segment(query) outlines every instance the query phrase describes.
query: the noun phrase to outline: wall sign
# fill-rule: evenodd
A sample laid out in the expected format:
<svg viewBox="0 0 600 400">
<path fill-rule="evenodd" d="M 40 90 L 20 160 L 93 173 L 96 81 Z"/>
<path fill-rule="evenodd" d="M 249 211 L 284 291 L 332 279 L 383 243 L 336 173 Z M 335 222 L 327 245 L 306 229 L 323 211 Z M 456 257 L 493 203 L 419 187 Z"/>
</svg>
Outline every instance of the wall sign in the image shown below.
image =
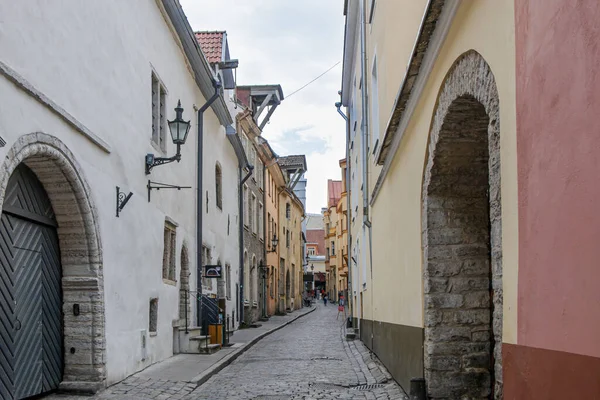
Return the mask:
<svg viewBox="0 0 600 400">
<path fill-rule="evenodd" d="M 204 277 L 207 278 L 219 278 L 223 275 L 221 274 L 222 270 L 222 266 L 218 265 L 206 265 L 204 266 L 205 270 Z"/>
</svg>

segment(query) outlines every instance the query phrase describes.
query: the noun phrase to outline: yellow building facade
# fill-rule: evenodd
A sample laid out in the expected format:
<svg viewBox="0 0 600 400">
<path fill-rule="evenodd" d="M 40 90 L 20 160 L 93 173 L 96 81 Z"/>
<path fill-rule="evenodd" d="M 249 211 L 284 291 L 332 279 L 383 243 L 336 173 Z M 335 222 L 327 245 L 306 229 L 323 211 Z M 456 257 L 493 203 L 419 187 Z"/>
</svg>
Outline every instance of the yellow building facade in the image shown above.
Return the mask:
<svg viewBox="0 0 600 400">
<path fill-rule="evenodd" d="M 342 180 L 338 181 L 328 180 L 328 206 L 323 214 L 326 254 L 325 266 L 327 277 L 327 292 L 331 301 L 338 301 L 342 295 L 347 299 L 348 293 L 349 274 L 348 271 L 348 233 L 347 228 L 348 224 L 346 178 L 346 160 L 344 159 L 339 162 L 341 168 Z"/>
<path fill-rule="evenodd" d="M 355 325 L 363 342 L 377 355 L 407 392 L 412 378 L 425 378 L 429 398 L 490 398 L 502 398 L 502 344 L 516 341 L 516 308 L 518 260 L 514 8 L 513 1 L 348 1 L 345 8 L 346 26 L 342 92 L 342 104 L 346 107 L 351 224 L 351 293 Z M 456 265 L 454 272 L 436 267 Z M 457 336 L 465 335 L 464 343 L 454 343 Z M 451 353 L 453 344 L 462 354 Z M 460 164 L 472 158 L 476 164 Z M 438 177 L 453 175 L 449 181 Z M 459 259 L 469 265 L 458 266 Z"/>
</svg>

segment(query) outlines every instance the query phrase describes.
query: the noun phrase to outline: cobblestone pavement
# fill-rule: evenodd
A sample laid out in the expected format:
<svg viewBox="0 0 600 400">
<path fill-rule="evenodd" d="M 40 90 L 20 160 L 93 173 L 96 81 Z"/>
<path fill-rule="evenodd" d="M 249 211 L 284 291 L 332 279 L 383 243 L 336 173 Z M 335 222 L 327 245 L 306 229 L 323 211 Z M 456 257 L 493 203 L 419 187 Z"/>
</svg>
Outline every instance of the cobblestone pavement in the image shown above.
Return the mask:
<svg viewBox="0 0 600 400">
<path fill-rule="evenodd" d="M 334 305 L 326 307 L 320 305 L 316 311 L 267 337 L 259 342 L 233 363 L 192 392 L 186 399 L 250 399 L 254 400 L 325 399 L 407 399 L 405 395 L 378 361 L 372 359 L 369 352 L 360 341 L 345 341 L 344 321 L 341 317 L 337 319 L 337 307 Z M 361 388 L 360 385 L 375 385 L 371 389 Z"/>
<path fill-rule="evenodd" d="M 131 377 L 96 396 L 92 399 L 129 400 L 154 399 L 210 400 L 223 399 L 239 400 L 340 399 L 362 399 L 373 400 L 396 399 L 404 400 L 409 399 L 379 362 L 359 340 L 346 341 L 343 317 L 337 318 L 337 307 L 319 305 L 316 311 L 298 320 L 261 340 L 230 365 L 198 387 L 190 383 Z M 78 400 L 91 398 L 54 395 L 52 399 Z"/>
</svg>

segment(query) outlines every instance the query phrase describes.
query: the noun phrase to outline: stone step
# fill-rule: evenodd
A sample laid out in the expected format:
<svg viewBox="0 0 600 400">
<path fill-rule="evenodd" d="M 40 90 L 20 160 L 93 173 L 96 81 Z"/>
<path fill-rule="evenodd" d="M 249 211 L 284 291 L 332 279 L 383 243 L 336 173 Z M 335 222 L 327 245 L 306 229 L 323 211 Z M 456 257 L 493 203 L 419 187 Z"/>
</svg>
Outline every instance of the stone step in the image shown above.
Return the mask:
<svg viewBox="0 0 600 400">
<path fill-rule="evenodd" d="M 208 340 L 210 339 L 210 335 L 197 335 L 193 336 L 190 336 L 189 340 L 199 341 L 203 341 Z"/>
<path fill-rule="evenodd" d="M 212 354 L 220 350 L 221 348 L 221 344 L 212 344 L 204 345 L 206 344 L 202 344 L 199 346 L 199 350 L 200 354 Z"/>
<path fill-rule="evenodd" d="M 357 335 L 353 332 L 347 332 L 346 335 L 346 340 L 348 341 L 355 340 L 356 336 Z"/>
</svg>

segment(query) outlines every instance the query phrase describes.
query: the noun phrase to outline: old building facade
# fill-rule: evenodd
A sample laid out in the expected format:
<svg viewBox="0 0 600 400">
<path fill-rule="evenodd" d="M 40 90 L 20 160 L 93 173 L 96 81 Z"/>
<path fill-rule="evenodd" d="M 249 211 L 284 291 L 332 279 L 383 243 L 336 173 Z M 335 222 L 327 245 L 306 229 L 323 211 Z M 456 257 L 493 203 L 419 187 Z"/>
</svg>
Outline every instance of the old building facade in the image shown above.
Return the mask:
<svg viewBox="0 0 600 400">
<path fill-rule="evenodd" d="M 323 214 L 307 214 L 306 223 L 306 268 L 305 275 L 312 280 L 305 279 L 305 288 L 308 290 L 317 290 L 315 291 L 327 290 L 326 283 L 326 268 L 325 266 L 326 258 L 324 220 Z"/>
<path fill-rule="evenodd" d="M 291 155 L 278 158 L 277 162 L 286 180 L 286 186 L 279 188 L 279 220 L 281 240 L 279 255 L 280 262 L 279 275 L 279 293 L 280 297 L 279 312 L 296 309 L 302 307 L 301 299 L 303 288 L 304 262 L 305 258 L 304 251 L 305 242 L 303 232 L 303 223 L 305 216 L 304 204 L 294 192 L 295 186 L 304 174 L 307 168 L 305 155 Z"/>
<path fill-rule="evenodd" d="M 1 40 L 0 81 L 2 105 L 0 113 L 1 158 L 0 189 L 4 254 L 0 274 L 14 276 L 2 284 L 3 299 L 10 298 L 18 307 L 0 301 L 0 320 L 13 329 L 0 338 L 2 348 L 21 348 L 25 339 L 32 346 L 43 346 L 44 359 L 34 359 L 39 352 L 18 353 L 0 367 L 11 383 L 2 379 L 0 398 L 27 397 L 60 387 L 65 390 L 95 391 L 182 350 L 179 336 L 185 324 L 196 325 L 197 263 L 196 192 L 208 200 L 200 203 L 215 219 L 204 220 L 204 241 L 213 261 L 236 268 L 237 238 L 227 234 L 226 219 L 237 219 L 237 157 L 230 142 L 225 139 L 225 127 L 233 122 L 213 70 L 196 43 L 178 1 L 137 1 L 127 3 L 71 4 L 67 7 L 14 4 L 1 5 L 0 12 L 7 19 Z M 212 150 L 202 163 L 203 189 L 197 185 L 198 109 L 217 92 L 217 98 L 202 114 L 204 144 Z M 174 145 L 167 122 L 176 118 L 179 101 L 183 120 L 191 122 L 186 144 Z M 23 375 L 19 366 L 43 362 L 47 368 L 37 374 L 28 374 L 27 381 L 10 378 Z M 27 283 L 16 275 L 22 265 L 38 265 L 42 270 L 31 268 Z M 177 163 L 152 166 L 153 161 L 177 155 Z M 47 33 L 43 37 L 27 33 L 33 25 Z M 221 178 L 220 209 L 215 213 L 219 200 L 217 178 Z M 133 18 L 144 35 L 130 29 Z M 21 315 L 23 303 L 35 308 Z M 164 184 L 192 189 L 167 190 Z M 43 321 L 33 319 L 43 307 Z M 34 328 L 44 326 L 43 338 Z"/>
<path fill-rule="evenodd" d="M 327 199 L 328 197 L 328 207 L 323 214 L 326 254 L 325 266 L 327 273 L 327 292 L 331 301 L 338 301 L 341 295 L 347 298 L 348 284 L 348 253 L 347 210 L 347 196 L 345 172 L 346 163 L 345 159 L 339 162 L 342 172 L 342 180 L 328 180 Z"/>
<path fill-rule="evenodd" d="M 424 379 L 428 398 L 563 398 L 569 391 L 567 376 L 597 374 L 600 351 L 588 334 L 598 331 L 600 318 L 587 305 L 598 301 L 598 292 L 587 288 L 581 277 L 588 276 L 596 252 L 589 246 L 599 235 L 585 235 L 576 243 L 567 237 L 578 229 L 578 218 L 595 219 L 590 203 L 596 191 L 579 191 L 599 170 L 593 162 L 595 150 L 577 152 L 575 143 L 585 142 L 588 149 L 597 148 L 591 116 L 577 105 L 599 109 L 599 97 L 582 88 L 598 88 L 597 67 L 582 61 L 598 58 L 597 38 L 589 40 L 587 28 L 600 13 L 599 6 L 590 0 L 570 5 L 527 0 L 493 2 L 433 1 L 395 2 L 352 0 L 345 3 L 346 27 L 341 102 L 346 108 L 351 222 L 351 294 L 354 320 L 362 341 L 375 352 L 406 391 L 413 377 Z M 560 205 L 578 205 L 577 218 L 557 221 L 549 211 Z M 599 397 L 600 389 L 591 379 L 576 389 L 578 397 Z M 560 101 L 566 87 L 571 100 Z M 578 265 L 566 275 L 564 265 Z M 528 365 L 544 365 L 534 373 Z M 557 59 L 575 62 L 549 62 Z"/>
</svg>

